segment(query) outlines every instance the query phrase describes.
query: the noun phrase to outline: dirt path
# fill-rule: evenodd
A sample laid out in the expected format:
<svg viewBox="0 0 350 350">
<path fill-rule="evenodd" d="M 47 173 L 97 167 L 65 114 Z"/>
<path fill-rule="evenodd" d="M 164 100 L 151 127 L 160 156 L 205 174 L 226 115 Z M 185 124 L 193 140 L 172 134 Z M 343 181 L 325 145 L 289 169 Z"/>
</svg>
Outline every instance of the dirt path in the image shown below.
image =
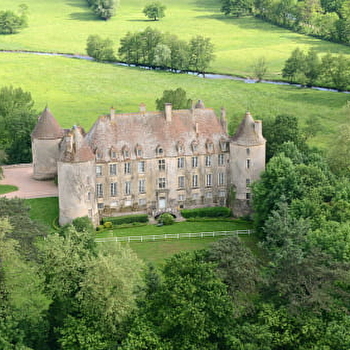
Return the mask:
<svg viewBox="0 0 350 350">
<path fill-rule="evenodd" d="M 4 177 L 0 182 L 0 184 L 4 184 L 17 186 L 20 189 L 17 191 L 1 195 L 0 197 L 15 198 L 13 197 L 26 198 L 54 197 L 58 196 L 58 189 L 53 181 L 37 181 L 32 178 L 33 170 L 32 164 L 25 164 L 21 165 L 2 166 Z"/>
</svg>

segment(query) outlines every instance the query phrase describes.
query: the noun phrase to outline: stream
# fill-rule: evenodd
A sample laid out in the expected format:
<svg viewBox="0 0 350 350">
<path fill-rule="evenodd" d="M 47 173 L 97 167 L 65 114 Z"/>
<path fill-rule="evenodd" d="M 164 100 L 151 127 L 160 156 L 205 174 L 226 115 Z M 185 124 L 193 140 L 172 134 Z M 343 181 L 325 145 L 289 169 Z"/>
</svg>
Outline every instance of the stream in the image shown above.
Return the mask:
<svg viewBox="0 0 350 350">
<path fill-rule="evenodd" d="M 94 60 L 91 56 L 75 54 L 55 53 L 34 51 L 14 50 L 0 50 L 0 52 L 7 53 L 19 53 L 40 55 L 47 56 L 54 56 L 93 61 Z M 189 71 L 185 73 L 181 72 L 182 74 L 188 74 L 196 76 L 200 78 L 209 79 L 224 79 L 229 80 L 242 81 L 250 84 L 259 82 L 257 80 L 249 78 L 244 78 L 236 76 L 225 74 L 206 73 L 205 75 L 195 72 Z M 301 85 L 296 83 L 291 83 L 279 81 L 267 80 L 262 79 L 259 83 L 290 86 L 301 87 Z M 120 62 L 108 62 L 108 63 L 121 66 L 132 67 L 137 67 L 142 69 L 155 70 L 161 70 L 159 69 L 155 69 L 148 66 L 145 66 L 133 64 L 128 64 Z M 320 87 L 316 86 L 308 87 L 308 88 L 321 91 L 344 93 L 350 94 L 350 91 L 339 91 L 335 89 Z M 175 72 L 169 69 L 168 71 L 175 73 L 180 73 L 180 72 Z"/>
</svg>

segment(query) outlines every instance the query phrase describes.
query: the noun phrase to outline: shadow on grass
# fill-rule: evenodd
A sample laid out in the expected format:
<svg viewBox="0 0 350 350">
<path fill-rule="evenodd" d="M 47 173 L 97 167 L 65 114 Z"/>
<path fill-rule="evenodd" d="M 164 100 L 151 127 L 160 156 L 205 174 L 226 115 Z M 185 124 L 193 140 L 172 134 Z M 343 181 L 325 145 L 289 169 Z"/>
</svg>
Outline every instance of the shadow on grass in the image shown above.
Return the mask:
<svg viewBox="0 0 350 350">
<path fill-rule="evenodd" d="M 76 12 L 70 14 L 70 18 L 71 20 L 86 21 L 100 21 L 102 20 L 98 18 L 91 12 Z"/>
<path fill-rule="evenodd" d="M 156 21 L 148 19 L 130 19 L 126 21 L 131 22 L 144 22 L 153 23 L 157 23 L 161 21 L 158 20 Z"/>
</svg>

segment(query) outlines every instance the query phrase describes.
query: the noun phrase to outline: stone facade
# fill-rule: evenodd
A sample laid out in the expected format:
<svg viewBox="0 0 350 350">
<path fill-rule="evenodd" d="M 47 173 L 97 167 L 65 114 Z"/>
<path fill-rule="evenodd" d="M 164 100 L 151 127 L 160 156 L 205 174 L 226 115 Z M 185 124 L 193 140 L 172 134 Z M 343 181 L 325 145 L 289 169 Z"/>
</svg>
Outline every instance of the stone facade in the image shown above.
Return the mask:
<svg viewBox="0 0 350 350">
<path fill-rule="evenodd" d="M 199 101 L 194 107 L 188 110 L 173 110 L 171 104 L 166 104 L 164 112 L 147 112 L 145 106 L 141 104 L 139 113 L 116 114 L 112 107 L 109 115 L 100 116 L 87 134 L 81 127 L 74 127 L 70 130 L 62 130 L 48 109 L 44 110 L 32 135 L 33 148 L 34 178 L 39 179 L 50 178 L 57 174 L 59 191 L 60 224 L 65 224 L 80 216 L 89 216 L 96 225 L 101 216 L 121 215 L 121 213 L 145 213 L 155 216 L 163 211 L 172 212 L 175 216 L 181 208 L 234 205 L 233 211 L 239 216 L 249 213 L 250 183 L 256 180 L 265 166 L 265 140 L 262 135 L 261 122 L 253 120 L 252 116 L 247 112 L 234 137 L 229 137 L 226 129 L 225 112 L 223 108 L 219 119 L 212 108 L 205 108 L 203 102 Z M 227 201 L 234 191 L 236 201 Z"/>
</svg>

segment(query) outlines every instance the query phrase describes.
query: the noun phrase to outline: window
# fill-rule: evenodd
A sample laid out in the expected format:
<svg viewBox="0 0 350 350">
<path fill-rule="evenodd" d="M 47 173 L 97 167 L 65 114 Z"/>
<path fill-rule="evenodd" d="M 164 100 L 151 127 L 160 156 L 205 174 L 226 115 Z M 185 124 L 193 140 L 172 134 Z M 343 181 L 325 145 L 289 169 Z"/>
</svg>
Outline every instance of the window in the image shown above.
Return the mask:
<svg viewBox="0 0 350 350">
<path fill-rule="evenodd" d="M 96 150 L 96 159 L 101 159 L 102 157 L 102 153 L 100 151 Z"/>
<path fill-rule="evenodd" d="M 192 178 L 192 187 L 198 187 L 198 175 L 193 175 Z"/>
<path fill-rule="evenodd" d="M 222 173 L 218 173 L 218 185 L 224 185 L 225 183 L 225 174 L 221 172 Z"/>
<path fill-rule="evenodd" d="M 142 206 L 147 204 L 147 202 L 146 198 L 140 198 L 139 201 L 139 205 Z"/>
<path fill-rule="evenodd" d="M 143 154 L 142 149 L 140 145 L 137 145 L 135 149 L 136 156 L 139 158 L 142 157 Z"/>
<path fill-rule="evenodd" d="M 212 192 L 206 192 L 205 195 L 206 198 L 212 198 Z"/>
<path fill-rule="evenodd" d="M 127 181 L 125 182 L 125 186 L 124 190 L 125 188 L 125 193 L 126 195 L 130 195 L 131 193 L 131 181 Z"/>
<path fill-rule="evenodd" d="M 194 168 L 198 167 L 198 157 L 196 156 L 194 157 L 192 157 L 192 167 Z"/>
<path fill-rule="evenodd" d="M 158 146 L 156 150 L 156 154 L 159 156 L 163 156 L 164 152 L 163 148 L 159 146 Z"/>
<path fill-rule="evenodd" d="M 182 142 L 178 142 L 177 145 L 177 150 L 179 154 L 182 154 L 184 151 L 184 147 Z"/>
<path fill-rule="evenodd" d="M 248 148 L 246 148 L 246 153 L 249 157 L 250 153 L 250 149 Z"/>
<path fill-rule="evenodd" d="M 220 143 L 221 152 L 222 151 L 224 152 L 227 151 L 227 142 L 223 140 L 221 140 Z"/>
<path fill-rule="evenodd" d="M 225 197 L 226 195 L 226 191 L 222 190 L 221 189 L 218 193 L 218 196 L 221 197 Z"/>
<path fill-rule="evenodd" d="M 102 176 L 102 166 L 101 165 L 97 165 L 96 168 L 96 176 L 98 177 Z"/>
<path fill-rule="evenodd" d="M 211 165 L 211 156 L 209 155 L 210 156 L 205 156 L 205 165 L 206 167 L 210 167 Z"/>
<path fill-rule="evenodd" d="M 177 159 L 178 161 L 178 168 L 184 168 L 185 159 L 182 157 Z"/>
<path fill-rule="evenodd" d="M 183 176 L 179 176 L 178 179 L 178 188 L 184 188 L 185 186 L 185 177 Z"/>
<path fill-rule="evenodd" d="M 111 157 L 112 159 L 116 159 L 117 158 L 117 154 L 115 150 L 111 150 Z"/>
<path fill-rule="evenodd" d="M 97 183 L 99 184 L 96 184 L 96 189 L 97 197 L 99 198 L 103 198 L 103 185 L 101 183 Z"/>
<path fill-rule="evenodd" d="M 206 177 L 206 186 L 212 186 L 212 174 L 207 174 Z"/>
<path fill-rule="evenodd" d="M 126 147 L 126 146 L 122 148 L 122 153 L 124 158 L 126 159 L 130 157 L 130 153 L 128 147 Z"/>
<path fill-rule="evenodd" d="M 145 179 L 140 179 L 138 182 L 138 187 L 139 193 L 145 193 Z"/>
<path fill-rule="evenodd" d="M 130 174 L 131 172 L 131 163 L 129 162 L 125 163 L 124 164 L 124 174 Z"/>
<path fill-rule="evenodd" d="M 117 196 L 117 184 L 118 183 L 114 182 L 110 184 L 110 196 L 113 197 Z"/>
<path fill-rule="evenodd" d="M 182 194 L 181 193 L 178 197 L 178 201 L 184 201 L 185 200 L 185 196 Z"/>
<path fill-rule="evenodd" d="M 250 193 L 246 193 L 246 200 L 250 200 L 251 196 L 251 194 Z"/>
<path fill-rule="evenodd" d="M 192 150 L 193 152 L 197 152 L 198 150 L 198 143 L 195 141 L 193 141 L 191 147 L 192 145 Z"/>
<path fill-rule="evenodd" d="M 213 152 L 214 148 L 214 146 L 212 142 L 208 142 L 207 145 L 207 151 L 209 152 Z"/>
<path fill-rule="evenodd" d="M 158 161 L 158 165 L 159 171 L 164 171 L 165 169 L 165 159 L 161 159 L 159 160 Z"/>
<path fill-rule="evenodd" d="M 251 160 L 250 159 L 246 159 L 246 168 L 249 169 L 250 169 L 251 164 Z"/>
<path fill-rule="evenodd" d="M 193 193 L 192 198 L 194 199 L 198 199 L 199 197 L 199 193 Z"/>
<path fill-rule="evenodd" d="M 90 202 L 91 198 L 91 193 L 90 190 L 87 194 L 87 200 L 89 200 Z"/>
<path fill-rule="evenodd" d="M 251 183 L 251 181 L 248 177 L 246 180 L 246 187 L 249 187 Z"/>
<path fill-rule="evenodd" d="M 144 173 L 145 171 L 145 161 L 139 161 L 138 164 L 138 173 Z"/>
<path fill-rule="evenodd" d="M 164 178 L 159 178 L 158 181 L 158 187 L 159 189 L 163 189 L 166 188 L 166 179 Z"/>
<path fill-rule="evenodd" d="M 225 155 L 223 154 L 219 154 L 218 157 L 218 165 L 220 166 L 224 165 L 225 161 Z"/>
<path fill-rule="evenodd" d="M 104 207 L 104 203 L 98 203 L 97 205 L 98 209 L 103 209 Z"/>
<path fill-rule="evenodd" d="M 110 164 L 109 167 L 109 173 L 111 176 L 115 176 L 117 173 L 117 164 Z"/>
</svg>

